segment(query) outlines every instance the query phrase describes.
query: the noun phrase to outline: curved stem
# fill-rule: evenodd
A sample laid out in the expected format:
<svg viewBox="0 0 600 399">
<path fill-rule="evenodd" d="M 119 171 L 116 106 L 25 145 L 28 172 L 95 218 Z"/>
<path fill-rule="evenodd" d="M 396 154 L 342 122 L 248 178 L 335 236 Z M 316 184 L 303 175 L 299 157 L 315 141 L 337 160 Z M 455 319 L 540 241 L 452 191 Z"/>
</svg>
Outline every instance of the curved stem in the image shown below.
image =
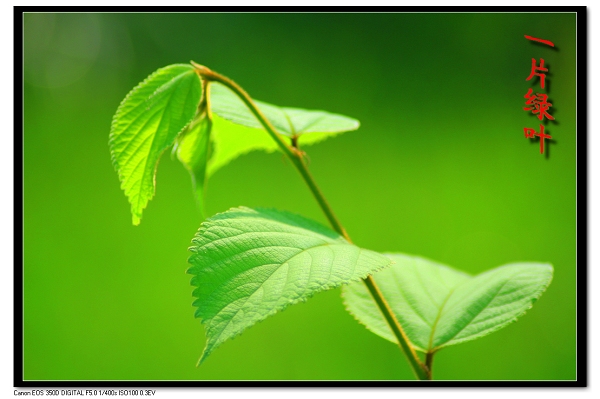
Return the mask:
<svg viewBox="0 0 600 399">
<path fill-rule="evenodd" d="M 250 96 L 236 83 L 230 79 L 213 71 L 206 67 L 191 61 L 192 65 L 196 68 L 197 73 L 207 81 L 216 81 L 223 84 L 237 94 L 255 116 L 260 122 L 286 155 L 292 159 L 294 158 L 294 152 L 283 140 L 281 136 L 267 118 L 262 113 L 258 107 L 254 103 Z"/>
<path fill-rule="evenodd" d="M 334 230 L 341 234 L 348 242 L 352 242 L 347 233 L 337 218 L 311 174 L 304 160 L 303 153 L 294 146 L 289 146 L 266 117 L 262 113 L 247 93 L 232 80 L 192 61 L 192 65 L 196 68 L 197 73 L 207 81 L 216 81 L 225 85 L 240 97 L 250 110 L 292 162 L 303 178 Z M 421 380 L 428 380 L 432 378 L 427 366 L 421 362 L 409 340 L 377 285 L 372 276 L 368 276 L 364 281 L 379 308 L 397 339 L 401 349 L 406 356 L 417 378 Z"/>
</svg>

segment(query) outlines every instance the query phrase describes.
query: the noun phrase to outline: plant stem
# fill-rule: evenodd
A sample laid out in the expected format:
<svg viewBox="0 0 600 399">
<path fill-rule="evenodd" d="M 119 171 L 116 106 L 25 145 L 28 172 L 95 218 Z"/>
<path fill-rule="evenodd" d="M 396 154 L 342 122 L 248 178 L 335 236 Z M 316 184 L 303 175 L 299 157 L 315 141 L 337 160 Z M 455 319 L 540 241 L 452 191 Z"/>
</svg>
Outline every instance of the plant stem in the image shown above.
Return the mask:
<svg viewBox="0 0 600 399">
<path fill-rule="evenodd" d="M 373 277 L 370 275 L 363 281 L 371 294 L 397 339 L 402 350 L 406 356 L 412 368 L 418 379 L 423 380 L 430 380 L 431 376 L 428 367 L 423 364 L 419 358 L 388 303 L 379 289 Z M 352 242 L 347 233 L 335 215 L 313 178 L 305 164 L 302 156 L 292 158 L 292 160 L 304 179 L 334 229 L 345 238 L 348 242 Z"/>
<path fill-rule="evenodd" d="M 428 370 L 430 379 L 432 379 L 432 369 L 433 357 L 435 353 L 436 352 L 431 351 L 426 353 L 426 359 L 425 363 Z"/>
<path fill-rule="evenodd" d="M 351 243 L 349 236 L 339 221 L 310 173 L 300 150 L 294 146 L 288 146 L 274 127 L 255 104 L 249 95 L 236 83 L 230 79 L 192 61 L 192 65 L 196 68 L 197 73 L 207 81 L 216 81 L 223 84 L 238 95 L 283 151 L 293 163 L 303 178 L 334 230 L 343 236 L 347 241 Z M 428 367 L 422 363 L 417 354 L 390 307 L 378 287 L 372 276 L 368 276 L 364 282 L 397 339 L 400 347 L 407 358 L 417 378 L 421 380 L 431 380 L 431 374 Z"/>
</svg>

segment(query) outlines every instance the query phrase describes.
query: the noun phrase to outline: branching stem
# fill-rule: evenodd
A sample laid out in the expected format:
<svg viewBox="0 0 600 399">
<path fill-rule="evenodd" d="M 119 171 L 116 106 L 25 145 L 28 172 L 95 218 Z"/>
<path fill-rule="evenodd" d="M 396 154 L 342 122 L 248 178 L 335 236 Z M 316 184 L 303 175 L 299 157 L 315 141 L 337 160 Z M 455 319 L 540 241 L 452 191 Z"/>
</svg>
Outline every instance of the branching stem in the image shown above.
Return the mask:
<svg viewBox="0 0 600 399">
<path fill-rule="evenodd" d="M 337 218 L 311 174 L 304 160 L 303 152 L 294 146 L 289 146 L 266 117 L 255 104 L 250 96 L 238 85 L 230 79 L 192 61 L 192 65 L 196 68 L 196 72 L 206 81 L 216 81 L 226 86 L 240 97 L 278 145 L 294 164 L 309 188 L 334 230 L 341 234 L 348 242 L 352 242 L 347 233 Z M 364 281 L 379 308 L 397 339 L 401 349 L 406 356 L 417 378 L 421 380 L 431 380 L 431 374 L 427 365 L 423 364 L 417 355 L 415 350 L 378 287 L 372 276 L 368 276 Z"/>
</svg>

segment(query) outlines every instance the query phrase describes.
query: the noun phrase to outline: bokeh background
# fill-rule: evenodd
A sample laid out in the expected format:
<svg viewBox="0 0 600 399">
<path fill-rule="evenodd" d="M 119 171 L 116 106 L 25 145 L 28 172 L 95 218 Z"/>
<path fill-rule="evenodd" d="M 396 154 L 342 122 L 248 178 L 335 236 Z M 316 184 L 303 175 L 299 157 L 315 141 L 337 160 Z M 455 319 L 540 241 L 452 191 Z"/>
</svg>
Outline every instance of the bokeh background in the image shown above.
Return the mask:
<svg viewBox="0 0 600 399">
<path fill-rule="evenodd" d="M 360 119 L 361 129 L 307 148 L 312 172 L 355 243 L 373 250 L 421 255 L 474 274 L 514 261 L 542 261 L 554 264 L 554 281 L 533 308 L 519 321 L 483 339 L 443 349 L 435 356 L 434 378 L 453 380 L 570 380 L 576 379 L 576 15 L 559 13 L 453 14 L 286 14 L 152 13 L 70 14 L 30 13 L 24 15 L 24 379 L 29 380 L 174 380 L 414 379 L 407 362 L 396 346 L 367 331 L 344 310 L 339 289 L 325 292 L 270 318 L 217 349 L 199 369 L 195 366 L 205 344 L 203 329 L 193 312 L 186 251 L 201 221 L 193 197 L 189 175 L 178 162 L 165 153 L 158 168 L 156 197 L 150 202 L 139 227 L 132 226 L 129 207 L 111 163 L 108 142 L 111 118 L 124 95 L 158 67 L 193 60 L 231 77 L 256 98 L 279 105 L 328 110 Z M 291 211 L 327 223 L 293 166 L 280 155 L 255 152 L 240 158 L 216 173 L 208 184 L 206 211 L 210 215 L 238 205 L 270 207 Z M 553 139 L 542 156 L 538 142 L 524 138 L 523 127 L 539 127 L 539 120 L 523 110 L 526 90 L 540 91 L 538 81 L 526 81 L 533 58 L 544 58 L 549 69 L 547 90 L 556 122 L 545 127 Z M 525 40 L 524 34 L 554 41 L 555 49 Z"/>
</svg>

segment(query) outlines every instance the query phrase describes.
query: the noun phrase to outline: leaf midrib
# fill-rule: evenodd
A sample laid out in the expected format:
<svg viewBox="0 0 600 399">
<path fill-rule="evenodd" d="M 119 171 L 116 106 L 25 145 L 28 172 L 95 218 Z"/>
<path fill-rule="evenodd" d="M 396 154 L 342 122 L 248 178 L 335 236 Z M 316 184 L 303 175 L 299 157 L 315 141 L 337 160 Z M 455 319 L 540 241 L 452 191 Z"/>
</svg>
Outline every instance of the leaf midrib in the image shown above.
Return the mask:
<svg viewBox="0 0 600 399">
<path fill-rule="evenodd" d="M 135 198 L 136 207 L 136 211 L 139 212 L 140 205 L 144 200 L 141 192 L 143 183 L 147 177 L 147 165 L 157 136 L 157 132 L 161 129 L 162 122 L 167 108 L 176 89 L 172 88 L 163 99 L 165 103 L 164 107 L 160 108 L 153 113 L 149 115 L 143 125 L 130 135 L 135 138 L 146 126 L 157 115 L 162 113 L 159 118 L 160 122 L 156 132 L 150 134 L 137 145 L 138 149 L 143 146 L 150 137 L 152 140 L 149 147 L 148 153 L 140 159 L 132 171 L 127 177 L 123 176 L 122 183 L 125 189 L 127 185 L 131 188 L 137 184 L 141 185 L 138 193 L 133 193 L 129 190 L 131 199 Z M 149 97 L 151 97 L 157 93 L 163 91 L 161 89 L 170 84 L 173 85 L 181 83 L 181 79 L 189 73 L 187 72 L 172 78 L 158 86 Z M 120 130 L 119 136 L 125 133 L 144 113 L 141 112 L 125 127 Z M 119 166 L 119 175 L 122 175 L 121 168 L 129 163 L 136 154 L 134 150 L 123 163 L 122 159 Z M 131 180 L 142 163 L 143 163 L 143 169 L 141 178 L 131 184 Z M 135 141 L 131 139 L 122 150 L 118 152 L 117 158 L 120 158 Z M 146 100 L 139 102 L 137 105 L 119 117 L 122 117 L 137 109 L 141 105 L 145 104 Z M 162 154 L 158 154 L 158 157 L 152 157 L 157 159 Z"/>
<path fill-rule="evenodd" d="M 435 331 L 435 327 L 437 327 L 437 323 L 441 317 L 442 311 L 450 297 L 456 290 L 458 288 L 464 284 L 471 282 L 479 276 L 475 276 L 464 282 L 459 284 L 451 290 L 439 311 L 430 338 L 429 351 L 437 350 L 445 344 L 449 342 L 453 339 L 462 331 L 468 326 L 472 324 L 470 323 L 489 306 L 488 305 L 498 296 L 498 294 L 502 289 L 515 275 L 519 274 L 518 270 L 503 282 L 485 305 L 481 307 L 477 313 L 454 334 L 436 348 L 431 348 Z"/>
<path fill-rule="evenodd" d="M 318 247 L 330 245 L 330 246 L 337 245 L 345 245 L 347 244 L 327 243 L 322 244 L 316 245 L 309 248 L 302 249 L 302 248 L 288 246 L 282 245 L 276 245 L 264 246 L 260 248 L 251 248 L 237 253 L 224 259 L 219 261 L 219 263 L 225 262 L 231 258 L 231 257 L 239 255 L 249 251 L 264 248 L 289 248 L 298 249 L 299 251 L 278 265 L 280 267 L 289 262 L 295 257 L 307 251 Z M 217 291 L 232 280 L 244 272 L 236 274 L 233 275 L 225 281 L 221 282 L 221 283 L 204 297 L 209 298 Z M 271 263 L 261 264 L 255 265 L 250 268 L 243 270 L 246 272 L 259 267 L 265 266 Z M 223 308 L 222 308 L 214 314 L 220 313 Z M 353 271 L 354 272 L 356 268 L 356 261 Z M 354 247 L 360 250 L 362 248 Z M 309 276 L 308 280 L 310 280 L 310 271 Z M 271 277 L 270 275 L 265 282 Z"/>
<path fill-rule="evenodd" d="M 152 153 L 157 135 L 158 132 L 162 124 L 163 119 L 169 102 L 173 94 L 173 90 L 168 96 L 167 105 L 161 110 L 162 114 L 160 118 L 159 126 L 156 131 L 152 136 L 152 140 L 149 151 L 147 156 L 143 158 L 144 162 L 143 172 L 142 173 L 142 177 L 140 180 L 140 188 L 139 192 L 137 196 L 137 206 L 136 208 L 139 213 L 140 206 L 140 202 L 143 202 L 142 197 L 142 192 L 143 188 L 141 186 L 145 180 L 147 176 L 147 169 L 148 161 L 150 157 L 149 154 Z M 157 160 L 162 154 L 162 153 L 157 156 Z M 150 195 L 151 198 L 154 193 Z"/>
<path fill-rule="evenodd" d="M 307 130 L 312 126 L 313 126 L 322 120 L 326 118 L 326 115 L 320 115 L 320 116 L 315 118 L 309 123 L 303 127 L 303 129 L 297 132 L 297 135 L 301 135 L 307 133 Z M 291 120 L 290 123 L 291 125 Z"/>
<path fill-rule="evenodd" d="M 185 76 L 191 72 L 185 72 L 168 80 L 160 85 L 146 98 L 140 100 L 140 102 L 130 109 L 126 111 L 122 114 L 118 114 L 120 119 L 131 113 L 136 110 L 142 105 L 146 104 L 149 98 L 150 98 L 160 91 L 160 89 L 169 84 L 181 79 Z M 142 112 L 137 115 L 128 123 L 126 127 L 120 128 L 121 132 L 120 134 L 130 128 L 144 113 Z"/>
<path fill-rule="evenodd" d="M 437 325 L 441 317 L 441 315 L 446 304 L 453 293 L 458 286 L 456 286 L 450 290 L 439 309 L 438 313 L 431 328 L 431 332 L 429 342 L 428 348 L 428 352 L 432 352 L 433 350 L 432 345 L 433 347 L 433 341 Z"/>
<path fill-rule="evenodd" d="M 239 314 L 239 312 L 248 301 L 260 288 L 264 286 L 267 281 L 282 267 L 287 264 L 293 259 L 304 252 L 316 248 L 323 246 L 342 245 L 352 245 L 350 244 L 346 244 L 324 243 L 301 251 L 293 255 L 278 266 L 273 273 L 272 273 L 261 283 L 258 286 L 251 294 L 247 296 L 242 305 L 240 305 L 233 316 L 227 320 L 225 326 L 220 329 L 219 334 L 215 340 L 217 343 L 223 333 L 227 328 L 235 317 Z M 222 312 L 222 310 L 231 303 L 228 303 L 218 311 L 215 314 L 212 319 Z M 311 265 L 309 273 L 312 271 L 314 263 L 311 262 Z M 286 275 L 286 282 L 289 272 L 289 266 Z M 253 267 L 265 266 L 263 265 L 258 265 Z M 310 273 L 307 282 L 310 281 Z M 358 261 L 358 257 L 355 263 L 355 265 Z M 303 295 L 306 293 L 304 291 Z M 219 285 L 222 286 L 223 284 Z"/>
<path fill-rule="evenodd" d="M 148 162 L 150 157 L 149 154 L 156 150 L 155 145 L 159 130 L 161 131 L 166 131 L 168 136 L 169 129 L 171 125 L 171 120 L 165 122 L 167 126 L 161 129 L 163 125 L 165 114 L 172 100 L 173 95 L 176 93 L 177 89 L 181 84 L 183 76 L 187 75 L 190 72 L 186 72 L 173 78 L 156 89 L 150 97 L 160 91 L 164 87 L 170 84 L 173 86 L 165 98 L 165 104 L 161 111 L 160 121 L 156 131 L 152 136 L 152 140 L 148 156 L 144 157 L 145 160 L 142 177 L 140 181 L 140 186 L 145 181 L 148 175 Z M 140 203 L 146 201 L 142 197 L 141 193 L 142 191 L 142 187 L 140 187 L 140 192 L 137 196 L 137 209 L 140 210 Z M 165 149 L 159 149 L 156 159 L 159 159 Z M 154 192 L 151 192 L 150 197 L 154 196 Z M 186 93 L 186 98 L 189 93 L 189 86 L 188 88 L 188 93 Z M 154 170 L 150 170 L 151 175 Z"/>
</svg>

